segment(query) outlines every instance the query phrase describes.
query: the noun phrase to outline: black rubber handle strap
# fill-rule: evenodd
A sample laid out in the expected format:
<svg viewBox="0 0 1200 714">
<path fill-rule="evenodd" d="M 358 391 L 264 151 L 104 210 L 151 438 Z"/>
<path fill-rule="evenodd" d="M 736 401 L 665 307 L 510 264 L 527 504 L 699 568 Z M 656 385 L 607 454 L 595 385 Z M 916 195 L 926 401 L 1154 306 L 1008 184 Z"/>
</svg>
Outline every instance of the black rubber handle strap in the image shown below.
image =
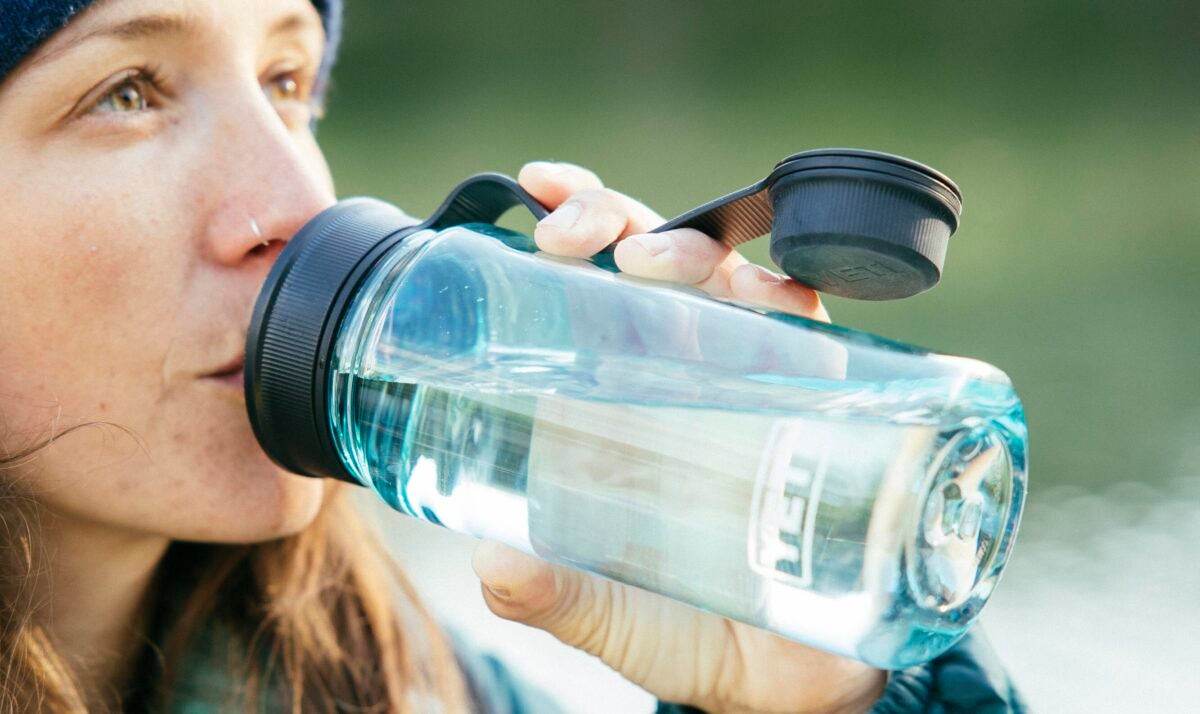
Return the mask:
<svg viewBox="0 0 1200 714">
<path fill-rule="evenodd" d="M 684 227 L 696 229 L 732 247 L 771 232 L 773 214 L 768 193 L 769 179 L 764 179 L 754 185 L 708 203 L 669 221 L 652 230 L 658 232 Z M 419 227 L 440 230 L 451 226 L 474 222 L 493 223 L 512 207 L 524 204 L 539 221 L 550 212 L 511 177 L 496 173 L 484 173 L 469 178 L 454 189 L 440 207 Z"/>
<path fill-rule="evenodd" d="M 443 203 L 421 227 L 439 230 L 452 226 L 468 223 L 494 223 L 509 209 L 519 204 L 526 206 L 536 219 L 540 220 L 549 214 L 547 209 L 510 177 L 496 173 L 483 173 L 465 180 L 454 189 Z"/>
<path fill-rule="evenodd" d="M 754 185 L 710 202 L 666 222 L 651 232 L 662 232 L 678 228 L 694 228 L 727 245 L 734 246 L 750 241 L 771 231 L 773 212 L 768 193 L 769 179 L 764 179 Z M 548 215 L 549 211 L 513 179 L 500 173 L 484 173 L 469 178 L 457 186 L 443 203 L 421 227 L 439 230 L 452 226 L 475 222 L 493 223 L 514 205 L 525 205 L 538 221 Z"/>
<path fill-rule="evenodd" d="M 659 233 L 679 228 L 690 228 L 698 230 L 712 238 L 732 247 L 745 243 L 771 232 L 774 214 L 768 191 L 771 179 L 767 178 L 755 184 L 705 204 L 668 221 L 651 232 Z"/>
<path fill-rule="evenodd" d="M 774 220 L 774 209 L 769 191 L 776 180 L 800 164 L 796 159 L 805 155 L 799 154 L 782 160 L 768 176 L 752 185 L 716 199 L 669 220 L 651 232 L 660 233 L 679 228 L 693 228 L 732 248 L 772 232 Z"/>
</svg>

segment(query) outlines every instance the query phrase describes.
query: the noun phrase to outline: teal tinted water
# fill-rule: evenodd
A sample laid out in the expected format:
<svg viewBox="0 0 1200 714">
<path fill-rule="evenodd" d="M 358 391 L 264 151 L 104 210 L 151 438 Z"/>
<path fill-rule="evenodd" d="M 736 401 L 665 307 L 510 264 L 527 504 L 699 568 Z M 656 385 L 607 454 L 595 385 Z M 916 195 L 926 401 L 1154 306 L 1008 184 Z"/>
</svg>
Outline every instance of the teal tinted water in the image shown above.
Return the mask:
<svg viewBox="0 0 1200 714">
<path fill-rule="evenodd" d="M 532 553 L 660 593 L 785 636 L 893 669 L 932 657 L 961 636 L 993 587 L 1016 525 L 1013 510 L 1023 497 L 1011 474 L 1023 471 L 1024 453 L 1009 451 L 1024 435 L 1016 396 L 994 383 L 857 384 L 830 380 L 809 383 L 771 409 L 732 409 L 721 381 L 690 380 L 686 402 L 629 403 L 551 353 L 510 354 L 465 372 L 463 364 L 408 361 L 410 381 L 341 375 L 337 391 L 346 407 L 339 422 L 344 452 L 354 471 L 396 509 L 467 534 L 502 540 Z"/>
</svg>

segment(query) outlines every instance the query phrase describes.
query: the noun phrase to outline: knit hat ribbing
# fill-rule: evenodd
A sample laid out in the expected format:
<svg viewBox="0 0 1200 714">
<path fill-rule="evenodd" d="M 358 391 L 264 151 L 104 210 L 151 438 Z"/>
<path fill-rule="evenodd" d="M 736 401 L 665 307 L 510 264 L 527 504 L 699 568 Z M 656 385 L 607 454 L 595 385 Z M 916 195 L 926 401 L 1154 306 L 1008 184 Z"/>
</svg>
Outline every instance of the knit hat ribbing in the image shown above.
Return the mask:
<svg viewBox="0 0 1200 714">
<path fill-rule="evenodd" d="M 92 4 L 93 0 L 0 0 L 0 82 L 31 53 L 44 42 L 67 25 L 72 18 Z M 334 61 L 341 34 L 342 0 L 312 0 L 313 4 L 321 15 L 327 38 L 326 50 L 316 88 L 318 94 L 323 93 Z"/>
</svg>

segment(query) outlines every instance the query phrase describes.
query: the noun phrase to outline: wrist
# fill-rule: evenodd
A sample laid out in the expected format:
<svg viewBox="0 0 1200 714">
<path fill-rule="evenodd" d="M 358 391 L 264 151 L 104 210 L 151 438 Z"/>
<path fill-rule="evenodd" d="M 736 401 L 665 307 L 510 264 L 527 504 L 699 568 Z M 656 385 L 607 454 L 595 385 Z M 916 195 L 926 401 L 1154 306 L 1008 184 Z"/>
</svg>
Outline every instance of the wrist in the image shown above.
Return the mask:
<svg viewBox="0 0 1200 714">
<path fill-rule="evenodd" d="M 886 689 L 889 679 L 889 673 L 885 671 L 871 668 L 863 673 L 861 679 L 856 680 L 853 685 L 845 692 L 845 699 L 827 710 L 826 714 L 864 714 L 871 711 L 876 703 L 881 699 Z"/>
</svg>

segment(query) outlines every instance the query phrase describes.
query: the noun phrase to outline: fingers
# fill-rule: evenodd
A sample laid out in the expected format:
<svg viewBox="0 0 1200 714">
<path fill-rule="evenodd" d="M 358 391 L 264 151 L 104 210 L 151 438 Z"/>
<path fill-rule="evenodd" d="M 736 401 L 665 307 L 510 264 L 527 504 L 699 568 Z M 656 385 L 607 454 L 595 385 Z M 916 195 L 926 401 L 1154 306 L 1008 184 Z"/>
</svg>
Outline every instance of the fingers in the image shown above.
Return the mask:
<svg viewBox="0 0 1200 714">
<path fill-rule="evenodd" d="M 738 253 L 698 231 L 690 229 L 678 229 L 672 231 L 631 236 L 617 245 L 614 256 L 618 267 L 624 272 L 646 278 L 691 284 L 719 297 L 729 297 L 770 309 L 828 322 L 828 315 L 815 291 L 791 279 L 750 263 Z"/>
<path fill-rule="evenodd" d="M 535 227 L 534 239 L 539 249 L 561 256 L 582 258 L 591 256 L 602 250 L 625 233 L 629 217 L 625 208 L 613 192 L 605 189 L 586 189 L 575 193 Z"/>
<path fill-rule="evenodd" d="M 541 250 L 569 257 L 588 257 L 629 234 L 647 231 L 663 222 L 661 216 L 639 202 L 623 194 L 606 188 L 595 174 L 581 167 L 565 163 L 533 162 L 523 167 L 518 178 L 520 184 L 553 212 L 538 224 L 534 232 L 534 239 Z"/>
<path fill-rule="evenodd" d="M 678 229 L 670 231 L 630 236 L 617 245 L 614 256 L 618 267 L 624 272 L 646 278 L 691 284 L 717 297 L 731 297 L 730 278 L 736 270 L 747 263 L 746 259 L 725 245 L 694 229 Z"/>
<path fill-rule="evenodd" d="M 829 322 L 829 317 L 816 291 L 788 277 L 775 273 L 757 265 L 745 264 L 735 269 L 729 279 L 731 294 L 735 299 L 779 311 L 822 321 Z"/>
<path fill-rule="evenodd" d="M 614 256 L 618 267 L 624 272 L 641 277 L 693 285 L 717 297 L 727 297 L 779 311 L 828 322 L 828 315 L 816 292 L 798 282 L 749 263 L 742 255 L 697 230 L 681 229 L 659 233 L 646 232 L 663 223 L 663 219 L 651 209 L 621 193 L 605 188 L 595 173 L 576 165 L 560 162 L 531 162 L 520 169 L 519 183 L 543 204 L 554 210 L 535 227 L 534 238 L 539 249 L 562 256 L 588 258 L 618 240 Z"/>
</svg>

